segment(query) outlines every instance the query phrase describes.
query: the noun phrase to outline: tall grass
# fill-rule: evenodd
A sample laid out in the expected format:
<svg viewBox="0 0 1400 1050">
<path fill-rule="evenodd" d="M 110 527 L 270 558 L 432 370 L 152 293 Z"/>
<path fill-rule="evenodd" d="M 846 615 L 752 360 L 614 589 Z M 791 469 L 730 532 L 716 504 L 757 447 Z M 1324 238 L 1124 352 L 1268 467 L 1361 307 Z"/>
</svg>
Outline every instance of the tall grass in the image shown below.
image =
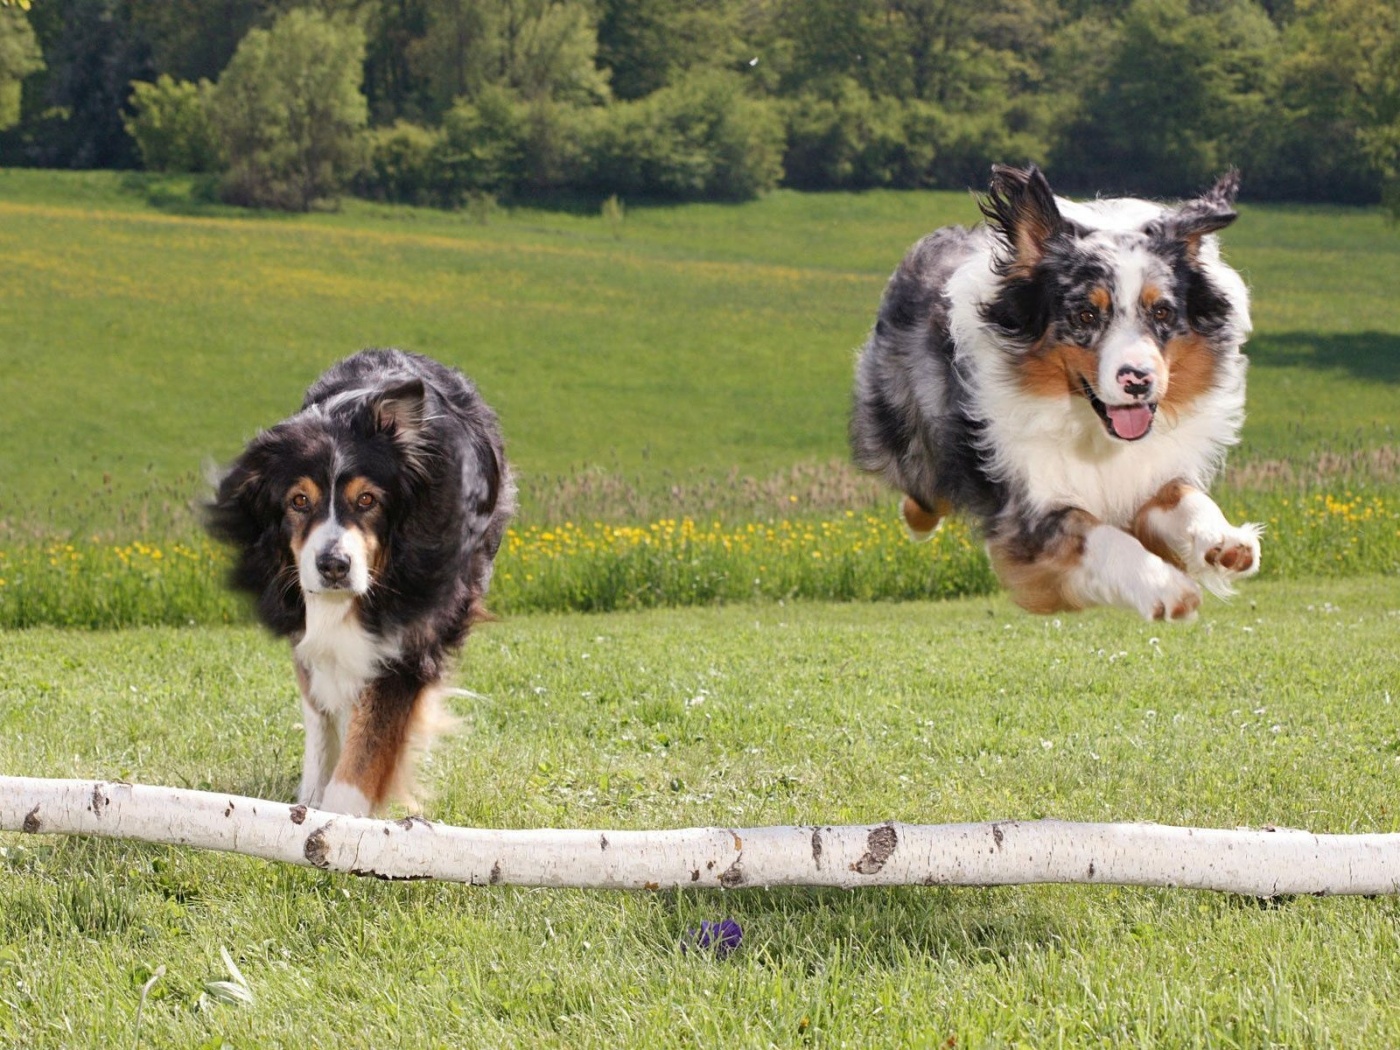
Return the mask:
<svg viewBox="0 0 1400 1050">
<path fill-rule="evenodd" d="M 825 514 L 736 518 L 665 517 L 635 526 L 599 520 L 517 525 L 509 531 L 499 557 L 490 602 L 498 612 L 580 611 L 584 612 L 774 600 L 913 600 L 987 594 L 998 586 L 974 528 L 954 517 L 926 545 L 909 542 L 892 505 L 877 512 L 850 508 Z M 229 623 L 247 616 L 243 603 L 224 588 L 229 554 L 202 538 L 115 543 L 93 538 L 18 542 L 0 552 L 0 629 L 49 625 L 95 628 Z M 1225 488 L 1218 497 L 1230 518 L 1264 523 L 1264 578 L 1347 577 L 1374 574 L 1400 575 L 1400 486 L 1371 486 L 1320 491 L 1275 485 L 1270 491 Z"/>
</svg>

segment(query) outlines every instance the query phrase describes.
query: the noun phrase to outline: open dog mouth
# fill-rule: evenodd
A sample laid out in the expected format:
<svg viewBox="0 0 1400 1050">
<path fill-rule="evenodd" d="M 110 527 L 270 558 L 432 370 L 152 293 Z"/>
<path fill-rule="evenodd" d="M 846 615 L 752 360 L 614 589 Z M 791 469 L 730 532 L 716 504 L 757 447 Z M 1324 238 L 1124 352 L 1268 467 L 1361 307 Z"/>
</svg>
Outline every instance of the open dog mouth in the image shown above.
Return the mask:
<svg viewBox="0 0 1400 1050">
<path fill-rule="evenodd" d="M 1086 379 L 1081 376 L 1081 385 L 1084 395 L 1100 418 L 1110 436 L 1125 441 L 1135 441 L 1144 437 L 1150 432 L 1158 406 L 1155 402 L 1142 404 L 1108 406 L 1099 399 Z"/>
</svg>

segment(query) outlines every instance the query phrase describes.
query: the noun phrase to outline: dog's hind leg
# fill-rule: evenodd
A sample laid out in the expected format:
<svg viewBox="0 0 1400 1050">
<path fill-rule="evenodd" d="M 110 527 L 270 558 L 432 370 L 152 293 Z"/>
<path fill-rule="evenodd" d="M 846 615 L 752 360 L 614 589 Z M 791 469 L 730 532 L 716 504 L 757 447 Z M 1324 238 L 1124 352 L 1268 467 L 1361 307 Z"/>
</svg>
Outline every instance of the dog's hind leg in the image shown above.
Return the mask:
<svg viewBox="0 0 1400 1050">
<path fill-rule="evenodd" d="M 943 521 L 954 509 L 951 503 L 941 498 L 934 500 L 931 508 L 926 507 L 913 497 L 906 495 L 902 503 L 901 512 L 909 536 L 916 542 L 923 542 L 929 539 L 937 532 Z"/>
<path fill-rule="evenodd" d="M 1030 612 L 1045 613 L 1076 610 L 1100 604 L 1134 610 L 1148 620 L 1184 620 L 1193 617 L 1201 601 L 1200 589 L 1190 577 L 1143 546 L 1136 538 L 1080 509 L 1063 508 L 1034 518 L 1000 522 L 987 545 L 994 569 L 1017 603 Z"/>
<path fill-rule="evenodd" d="M 440 711 L 437 683 L 423 683 L 387 675 L 369 684 L 351 714 L 339 760 L 324 795 L 323 809 L 362 816 L 377 812 L 393 797 L 414 804 L 410 794 L 413 784 L 413 753 L 425 748 L 433 734 L 446 726 L 447 720 Z"/>
</svg>

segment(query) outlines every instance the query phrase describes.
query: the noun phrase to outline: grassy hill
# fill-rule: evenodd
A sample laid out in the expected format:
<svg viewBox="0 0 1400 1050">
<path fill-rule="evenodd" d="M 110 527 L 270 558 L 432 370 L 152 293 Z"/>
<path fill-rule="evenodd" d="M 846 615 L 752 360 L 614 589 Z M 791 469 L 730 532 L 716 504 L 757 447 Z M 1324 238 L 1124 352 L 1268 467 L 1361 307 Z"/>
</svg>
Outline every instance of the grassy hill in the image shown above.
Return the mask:
<svg viewBox="0 0 1400 1050">
<path fill-rule="evenodd" d="M 852 353 L 863 339 L 887 275 L 912 241 L 938 224 L 977 218 L 971 195 L 945 193 L 775 194 L 755 204 L 630 208 L 621 224 L 590 214 L 521 209 L 481 217 L 351 203 L 343 213 L 302 217 L 252 215 L 191 201 L 185 185 L 120 174 L 0 171 L 0 273 L 7 305 L 0 313 L 0 363 L 10 395 L 0 421 L 1 518 L 88 531 L 155 491 L 177 506 L 198 491 L 201 463 L 228 459 L 252 432 L 293 410 L 307 384 L 332 360 L 365 345 L 398 345 L 435 356 L 466 369 L 501 413 L 512 455 L 528 480 L 602 467 L 647 489 L 737 472 L 763 477 L 796 464 L 842 459 Z M 1227 254 L 1253 284 L 1258 334 L 1252 343 L 1251 406 L 1242 459 L 1292 458 L 1393 444 L 1400 413 L 1400 234 L 1376 211 L 1248 206 L 1225 236 Z"/>
</svg>

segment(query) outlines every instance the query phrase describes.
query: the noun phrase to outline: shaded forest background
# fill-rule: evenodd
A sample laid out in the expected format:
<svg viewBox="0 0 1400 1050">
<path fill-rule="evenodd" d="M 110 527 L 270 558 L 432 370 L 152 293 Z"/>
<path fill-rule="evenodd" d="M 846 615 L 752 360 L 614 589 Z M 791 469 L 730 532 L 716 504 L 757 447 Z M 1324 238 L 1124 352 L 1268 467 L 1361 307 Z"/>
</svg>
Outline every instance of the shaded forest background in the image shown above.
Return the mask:
<svg viewBox="0 0 1400 1050">
<path fill-rule="evenodd" d="M 981 186 L 990 163 L 1035 161 L 1065 190 L 1177 195 L 1194 192 L 1227 165 L 1241 166 L 1252 199 L 1400 204 L 1400 2 L 1390 0 L 559 0 L 0 0 L 0 165 L 203 172 L 208 192 L 232 203 L 300 209 L 322 205 L 346 191 L 372 198 L 452 207 L 503 198 L 745 199 L 779 185 L 809 190 Z"/>
</svg>

